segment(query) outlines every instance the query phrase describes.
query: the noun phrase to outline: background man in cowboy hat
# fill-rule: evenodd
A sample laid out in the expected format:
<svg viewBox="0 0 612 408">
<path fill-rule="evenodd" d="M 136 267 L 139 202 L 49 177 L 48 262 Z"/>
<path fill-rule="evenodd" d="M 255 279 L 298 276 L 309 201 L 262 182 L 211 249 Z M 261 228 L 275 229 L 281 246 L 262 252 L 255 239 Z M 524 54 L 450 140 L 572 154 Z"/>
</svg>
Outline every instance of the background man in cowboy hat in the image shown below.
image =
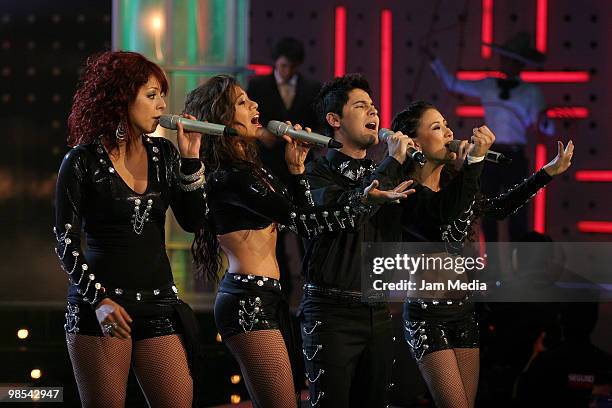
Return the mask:
<svg viewBox="0 0 612 408">
<path fill-rule="evenodd" d="M 479 98 L 485 111 L 485 123 L 496 135 L 494 150 L 502 153 L 513 160 L 510 165 L 490 165 L 483 171 L 482 182 L 482 192 L 488 196 L 493 196 L 508 189 L 528 176 L 529 163 L 524 151 L 530 135 L 534 136 L 534 130 L 550 136 L 554 133 L 553 123 L 546 118 L 544 98 L 538 86 L 521 80 L 520 73 L 527 65 L 539 65 L 544 62 L 545 56 L 532 47 L 529 34 L 521 31 L 503 45 L 489 44 L 494 51 L 499 54 L 499 70 L 505 74 L 505 78 L 487 78 L 475 81 L 459 80 L 445 68 L 441 61 L 426 50 L 431 59 L 432 70 L 450 92 Z M 526 233 L 528 221 L 525 207 L 509 219 L 509 231 L 505 234 L 500 234 L 499 239 L 503 241 L 517 241 Z M 496 221 L 484 219 L 483 227 L 487 241 L 498 241 L 498 226 Z"/>
</svg>

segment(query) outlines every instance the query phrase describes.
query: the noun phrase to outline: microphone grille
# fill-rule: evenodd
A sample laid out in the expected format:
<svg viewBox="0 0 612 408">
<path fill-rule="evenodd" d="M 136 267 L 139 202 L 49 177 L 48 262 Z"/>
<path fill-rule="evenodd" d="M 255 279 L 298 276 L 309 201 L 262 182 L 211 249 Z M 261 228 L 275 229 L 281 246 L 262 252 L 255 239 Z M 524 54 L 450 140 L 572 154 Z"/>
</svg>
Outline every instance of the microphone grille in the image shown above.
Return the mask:
<svg viewBox="0 0 612 408">
<path fill-rule="evenodd" d="M 448 145 L 448 149 L 452 152 L 458 153 L 459 152 L 459 148 L 460 146 L 462 141 L 460 140 L 452 140 Z"/>
<path fill-rule="evenodd" d="M 177 129 L 175 117 L 178 115 L 174 115 L 164 114 L 160 116 L 159 123 L 162 127 L 167 128 L 165 129 L 175 130 Z"/>
<path fill-rule="evenodd" d="M 388 137 L 395 133 L 392 130 L 384 128 L 380 128 L 378 133 L 379 141 L 385 143 L 386 143 Z"/>
<path fill-rule="evenodd" d="M 286 133 L 287 129 L 290 126 L 285 123 L 279 121 L 273 120 L 272 120 L 268 122 L 267 127 L 269 131 L 277 136 L 281 136 Z"/>
</svg>

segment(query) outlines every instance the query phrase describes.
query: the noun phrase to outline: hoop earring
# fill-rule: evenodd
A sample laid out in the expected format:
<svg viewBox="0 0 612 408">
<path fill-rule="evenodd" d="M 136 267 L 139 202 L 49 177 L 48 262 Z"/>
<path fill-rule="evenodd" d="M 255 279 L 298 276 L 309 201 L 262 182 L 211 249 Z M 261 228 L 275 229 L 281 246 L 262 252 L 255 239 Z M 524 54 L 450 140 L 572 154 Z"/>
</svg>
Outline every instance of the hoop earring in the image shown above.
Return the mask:
<svg viewBox="0 0 612 408">
<path fill-rule="evenodd" d="M 115 134 L 117 142 L 121 142 L 125 141 L 126 137 L 126 129 L 122 121 L 120 121 L 116 129 L 116 133 Z"/>
</svg>

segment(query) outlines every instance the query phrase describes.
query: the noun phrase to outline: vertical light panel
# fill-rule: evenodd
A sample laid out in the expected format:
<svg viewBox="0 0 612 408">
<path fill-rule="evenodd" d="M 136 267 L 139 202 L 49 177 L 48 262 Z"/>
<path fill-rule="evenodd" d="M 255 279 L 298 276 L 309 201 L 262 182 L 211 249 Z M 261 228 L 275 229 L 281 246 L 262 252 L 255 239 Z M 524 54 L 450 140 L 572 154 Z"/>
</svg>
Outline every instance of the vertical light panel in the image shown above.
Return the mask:
<svg viewBox="0 0 612 408">
<path fill-rule="evenodd" d="M 381 77 L 380 109 L 381 127 L 389 127 L 391 122 L 392 108 L 392 14 L 390 10 L 384 9 L 381 13 L 381 49 L 380 72 Z"/>
<path fill-rule="evenodd" d="M 542 188 L 537 194 L 534 200 L 534 231 L 544 234 L 546 226 L 546 189 Z M 547 152 L 546 146 L 543 144 L 536 144 L 535 167 L 536 171 L 542 168 L 546 164 Z"/>
<path fill-rule="evenodd" d="M 493 0 L 482 0 L 482 17 L 481 38 L 481 42 L 484 43 L 489 44 L 493 42 Z M 491 47 L 483 44 L 481 47 L 481 56 L 486 59 L 490 59 L 492 54 Z"/>
<path fill-rule="evenodd" d="M 548 4 L 548 0 L 537 0 L 536 23 L 536 49 L 542 53 L 546 53 L 547 47 L 547 24 Z"/>
<path fill-rule="evenodd" d="M 346 7 L 342 6 L 338 6 L 335 10 L 335 28 L 334 51 L 334 77 L 339 77 L 344 75 L 346 71 Z"/>
</svg>

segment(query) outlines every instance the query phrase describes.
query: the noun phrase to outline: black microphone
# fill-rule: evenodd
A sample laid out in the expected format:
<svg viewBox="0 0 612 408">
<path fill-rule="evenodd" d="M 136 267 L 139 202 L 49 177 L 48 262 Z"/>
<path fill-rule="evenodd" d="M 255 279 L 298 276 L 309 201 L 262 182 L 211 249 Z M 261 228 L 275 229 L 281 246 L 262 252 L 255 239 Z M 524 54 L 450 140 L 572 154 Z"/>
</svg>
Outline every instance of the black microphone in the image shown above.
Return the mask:
<svg viewBox="0 0 612 408">
<path fill-rule="evenodd" d="M 178 115 L 173 115 L 165 114 L 160 116 L 159 124 L 166 129 L 175 130 L 177 129 L 177 123 L 180 122 L 185 130 L 190 131 L 197 132 L 208 135 L 221 136 L 237 136 L 238 132 L 233 128 L 223 125 L 188 119 Z"/>
<path fill-rule="evenodd" d="M 485 160 L 493 163 L 504 164 L 508 164 L 512 162 L 512 159 L 507 157 L 501 153 L 490 150 L 488 150 L 485 155 Z M 451 152 L 459 153 L 459 148 L 462 141 L 460 140 L 452 140 L 447 146 Z"/>
<path fill-rule="evenodd" d="M 312 132 L 308 132 L 304 130 L 297 130 L 285 123 L 274 120 L 270 120 L 267 125 L 267 129 L 276 136 L 282 137 L 283 135 L 287 135 L 292 138 L 317 145 L 332 148 L 339 148 L 343 147 L 343 144 L 332 138 Z"/>
<path fill-rule="evenodd" d="M 413 147 L 409 146 L 407 150 L 407 155 L 420 165 L 423 166 L 427 161 L 423 153 Z M 381 128 L 378 135 L 380 141 L 386 143 L 388 138 L 394 134 L 395 132 L 389 129 Z"/>
</svg>

